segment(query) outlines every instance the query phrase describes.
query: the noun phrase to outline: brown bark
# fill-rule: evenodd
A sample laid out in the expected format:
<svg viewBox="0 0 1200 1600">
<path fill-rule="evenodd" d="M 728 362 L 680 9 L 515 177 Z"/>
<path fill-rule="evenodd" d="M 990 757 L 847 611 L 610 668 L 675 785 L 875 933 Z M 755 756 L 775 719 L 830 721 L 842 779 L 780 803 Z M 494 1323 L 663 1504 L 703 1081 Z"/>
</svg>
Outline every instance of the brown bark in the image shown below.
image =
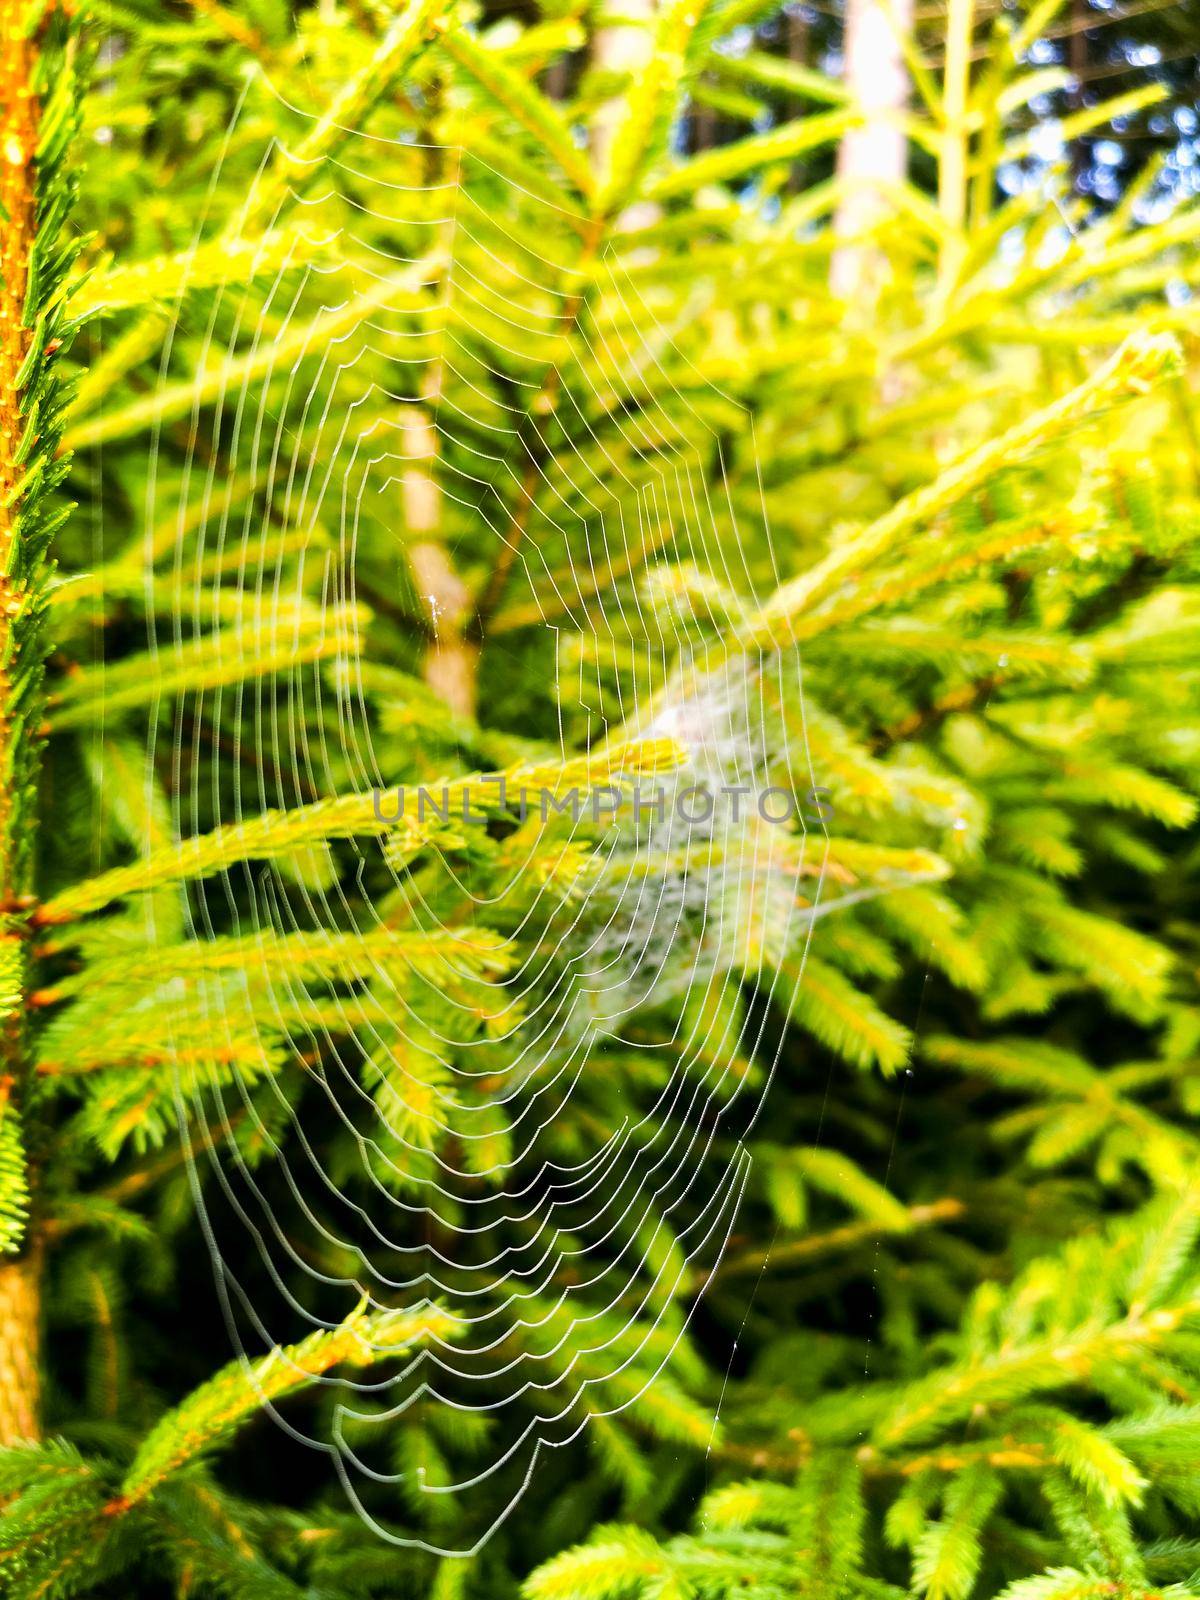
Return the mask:
<svg viewBox="0 0 1200 1600">
<path fill-rule="evenodd" d="M 414 540 L 407 552 L 422 606 L 428 614 L 432 639 L 424 663 L 424 680 L 455 714 L 474 719 L 476 704 L 479 646 L 465 631 L 472 612 L 472 597 L 437 537 L 440 521 L 440 492 L 436 479 L 437 443 L 434 425 L 425 412 L 416 406 L 409 408 L 404 419 L 405 468 L 401 481 L 407 533 Z"/>
<path fill-rule="evenodd" d="M 463 633 L 470 612 L 471 595 L 462 579 L 456 574 L 442 545 L 434 542 L 420 542 L 409 549 L 410 563 L 424 603 L 429 609 L 433 640 L 426 654 L 424 676 L 430 688 L 458 715 L 474 719 L 476 706 L 479 645 Z"/>
<path fill-rule="evenodd" d="M 40 1263 L 37 1251 L 30 1251 L 20 1258 L 0 1261 L 0 1447 L 39 1437 L 40 1382 L 39 1373 L 40 1339 Z"/>
</svg>

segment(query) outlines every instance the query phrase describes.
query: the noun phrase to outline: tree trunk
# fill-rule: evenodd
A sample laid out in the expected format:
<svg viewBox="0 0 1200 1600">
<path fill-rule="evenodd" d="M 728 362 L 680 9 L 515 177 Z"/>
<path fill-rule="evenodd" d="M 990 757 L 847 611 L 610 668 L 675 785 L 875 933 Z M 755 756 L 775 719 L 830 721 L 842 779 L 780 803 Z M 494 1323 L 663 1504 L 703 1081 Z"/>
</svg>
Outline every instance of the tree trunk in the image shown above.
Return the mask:
<svg viewBox="0 0 1200 1600">
<path fill-rule="evenodd" d="M 437 442 L 434 424 L 424 410 L 415 406 L 406 409 L 404 420 L 405 469 L 401 480 L 407 534 L 416 541 L 408 546 L 408 556 L 423 607 L 427 610 L 432 638 L 424 663 L 424 680 L 457 716 L 475 718 L 479 645 L 464 634 L 471 607 L 471 593 L 455 571 L 446 550 L 437 537 L 440 521 L 440 490 L 436 480 Z"/>
<path fill-rule="evenodd" d="M 433 637 L 425 658 L 424 671 L 425 681 L 456 715 L 473 720 L 476 711 L 479 644 L 465 636 L 464 627 L 470 613 L 471 595 L 466 585 L 454 570 L 443 546 L 436 542 L 421 542 L 409 547 L 409 559 L 424 603 L 428 608 Z"/>
<path fill-rule="evenodd" d="M 648 66 L 653 57 L 654 43 L 653 22 L 656 8 L 654 0 L 626 0 L 619 8 L 623 22 L 597 30 L 592 43 L 592 58 L 596 67 L 607 73 L 636 75 Z M 622 100 L 618 97 L 608 102 L 597 114 L 593 123 L 592 147 L 597 170 L 606 171 L 612 138 L 622 110 Z"/>
<path fill-rule="evenodd" d="M 907 139 L 898 119 L 908 104 L 909 78 L 899 39 L 912 31 L 913 0 L 848 0 L 845 35 L 845 82 L 852 102 L 862 110 L 865 123 L 845 134 L 838 151 L 837 176 L 846 189 L 833 222 L 837 238 L 846 241 L 835 250 L 831 266 L 831 285 L 836 293 L 848 299 L 864 296 L 872 302 L 888 263 L 881 253 L 860 241 L 889 209 L 888 188 L 904 181 L 907 170 Z"/>
<path fill-rule="evenodd" d="M 30 1251 L 20 1258 L 0 1263 L 0 1447 L 39 1437 L 40 1395 L 39 1363 L 40 1347 L 40 1263 L 37 1252 Z"/>
</svg>

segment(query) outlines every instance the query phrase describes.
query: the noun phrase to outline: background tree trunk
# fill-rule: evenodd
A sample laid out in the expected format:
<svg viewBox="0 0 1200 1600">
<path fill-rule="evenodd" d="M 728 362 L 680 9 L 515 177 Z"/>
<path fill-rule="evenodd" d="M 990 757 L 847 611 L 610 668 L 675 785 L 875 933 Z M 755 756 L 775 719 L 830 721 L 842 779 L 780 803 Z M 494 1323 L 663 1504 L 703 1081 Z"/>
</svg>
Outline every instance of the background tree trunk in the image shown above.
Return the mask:
<svg viewBox="0 0 1200 1600">
<path fill-rule="evenodd" d="M 847 0 L 845 43 L 845 82 L 852 101 L 864 112 L 865 122 L 845 135 L 838 151 L 837 176 L 847 188 L 835 215 L 835 234 L 847 242 L 835 250 L 831 267 L 831 287 L 847 299 L 865 294 L 874 299 L 874 289 L 888 265 L 880 252 L 858 243 L 887 208 L 886 189 L 904 180 L 907 170 L 907 140 L 898 119 L 908 104 L 909 78 L 900 42 L 902 35 L 912 31 L 914 0 Z"/>
<path fill-rule="evenodd" d="M 653 55 L 653 20 L 656 8 L 654 0 L 625 0 L 620 9 L 622 23 L 599 29 L 593 39 L 592 58 L 596 67 L 610 73 L 627 73 L 635 76 L 648 65 Z M 622 110 L 622 99 L 616 96 L 601 110 L 593 122 L 592 147 L 597 169 L 606 170 L 611 139 Z"/>
<path fill-rule="evenodd" d="M 424 663 L 424 679 L 455 714 L 471 719 L 475 716 L 479 645 L 465 636 L 464 627 L 470 613 L 471 595 L 439 539 L 441 496 L 435 473 L 438 454 L 436 432 L 432 421 L 422 408 L 408 407 L 404 417 L 405 467 L 401 483 L 408 536 L 418 536 L 407 552 L 421 602 L 428 612 L 432 638 Z"/>
<path fill-rule="evenodd" d="M 20 1258 L 0 1263 L 0 1447 L 37 1437 L 39 1433 L 40 1267 L 36 1252 L 29 1252 Z"/>
</svg>

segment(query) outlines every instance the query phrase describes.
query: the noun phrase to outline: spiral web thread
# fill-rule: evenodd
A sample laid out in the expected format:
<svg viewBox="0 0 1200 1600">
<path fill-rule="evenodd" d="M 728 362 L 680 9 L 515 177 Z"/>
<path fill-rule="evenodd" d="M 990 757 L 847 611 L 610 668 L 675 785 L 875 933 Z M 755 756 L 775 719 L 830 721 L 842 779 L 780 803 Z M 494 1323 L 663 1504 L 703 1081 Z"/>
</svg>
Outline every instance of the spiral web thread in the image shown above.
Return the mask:
<svg viewBox="0 0 1200 1600">
<path fill-rule="evenodd" d="M 177 505 L 172 605 L 163 608 L 161 571 L 146 565 L 152 648 L 163 658 L 215 636 L 232 640 L 228 684 L 163 701 L 152 723 L 150 757 L 161 765 L 168 743 L 178 836 L 377 786 L 387 795 L 411 777 L 388 730 L 403 722 L 368 650 L 357 577 L 389 551 L 398 604 L 421 614 L 405 553 L 405 494 L 432 492 L 452 558 L 458 528 L 490 529 L 497 560 L 511 560 L 511 593 L 536 602 L 563 733 L 563 763 L 623 740 L 670 740 L 683 763 L 657 778 L 667 797 L 663 816 L 626 805 L 603 825 L 515 826 L 501 845 L 504 869 L 485 892 L 472 891 L 470 840 L 434 837 L 414 871 L 403 828 L 314 850 L 305 868 L 243 863 L 195 888 L 185 909 L 150 896 L 148 933 L 269 938 L 325 928 L 364 935 L 372 953 L 357 979 L 246 969 L 177 980 L 222 1070 L 176 1070 L 195 1187 L 234 1344 L 249 1370 L 267 1346 L 334 1324 L 356 1309 L 410 1311 L 440 1305 L 454 1318 L 409 1357 L 317 1380 L 335 1392 L 332 1422 L 320 1435 L 275 1411 L 276 1421 L 332 1458 L 352 1503 L 384 1539 L 449 1554 L 478 1548 L 511 1511 L 540 1460 L 638 1403 L 664 1376 L 728 1236 L 746 1183 L 749 1131 L 774 1072 L 776 998 L 783 1007 L 825 898 L 822 827 L 763 821 L 757 798 L 768 786 L 793 785 L 797 800 L 818 778 L 804 736 L 796 653 L 714 650 L 713 595 L 754 595 L 719 441 L 734 415 L 745 439 L 753 420 L 711 383 L 675 384 L 688 309 L 657 308 L 639 286 L 636 257 L 619 235 L 598 262 L 573 268 L 584 220 L 524 190 L 468 152 L 349 131 L 317 180 L 264 206 L 281 219 L 287 246 L 273 276 L 223 286 L 205 301 L 200 366 L 232 374 L 190 419 L 192 443 L 179 481 L 165 472 L 155 438 L 147 494 L 148 525 Z M 671 1066 L 588 1149 L 571 1131 L 608 1051 L 671 1058 Z M 458 941 L 432 976 L 387 950 L 390 930 L 443 931 L 444 910 L 455 897 L 467 910 L 449 926 L 491 929 L 509 965 Z M 528 421 L 527 404 L 553 368 L 564 297 L 595 281 L 576 333 L 578 378 L 559 398 L 559 417 Z M 416 1415 L 471 1446 L 470 1468 L 433 1480 L 396 1442 Z M 676 794 L 699 785 L 743 791 L 737 808 L 718 805 L 708 823 L 683 823 Z M 484 1496 L 469 1537 L 439 1539 L 437 1498 Z M 518 537 L 510 509 L 520 503 L 512 460 L 536 465 L 537 507 Z M 263 196 L 276 151 L 266 151 L 241 224 L 252 238 L 274 225 L 264 216 Z M 248 628 L 277 669 L 238 681 L 238 641 Z M 667 1044 L 647 1045 L 638 1019 L 658 1006 L 680 1017 Z M 226 1259 L 226 1241 L 248 1229 L 256 1258 L 252 1282 Z M 614 404 L 603 377 L 614 353 L 637 407 Z M 504 673 L 502 605 L 484 673 Z M 331 1131 L 358 1161 L 329 1170 Z M 380 1515 L 380 1485 L 395 1485 L 397 1518 Z M 622 678 L 604 671 L 612 655 L 633 665 Z M 754 984 L 760 999 L 748 1011 L 737 998 Z"/>
</svg>

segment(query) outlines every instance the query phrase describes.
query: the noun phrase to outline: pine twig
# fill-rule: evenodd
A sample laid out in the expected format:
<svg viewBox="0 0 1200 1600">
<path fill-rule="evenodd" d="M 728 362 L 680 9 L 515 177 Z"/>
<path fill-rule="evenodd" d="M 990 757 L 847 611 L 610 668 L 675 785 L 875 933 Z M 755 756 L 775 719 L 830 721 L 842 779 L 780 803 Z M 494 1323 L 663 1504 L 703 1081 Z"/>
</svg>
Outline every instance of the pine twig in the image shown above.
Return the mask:
<svg viewBox="0 0 1200 1600">
<path fill-rule="evenodd" d="M 853 1248 L 883 1236 L 910 1232 L 916 1228 L 955 1220 L 965 1214 L 966 1206 L 955 1197 L 943 1197 L 935 1201 L 909 1207 L 903 1227 L 893 1226 L 878 1218 L 868 1218 L 772 1248 L 769 1252 L 758 1249 L 728 1256 L 712 1276 L 713 1282 L 725 1278 L 753 1274 L 769 1268 L 789 1268 L 835 1250 Z"/>
</svg>

